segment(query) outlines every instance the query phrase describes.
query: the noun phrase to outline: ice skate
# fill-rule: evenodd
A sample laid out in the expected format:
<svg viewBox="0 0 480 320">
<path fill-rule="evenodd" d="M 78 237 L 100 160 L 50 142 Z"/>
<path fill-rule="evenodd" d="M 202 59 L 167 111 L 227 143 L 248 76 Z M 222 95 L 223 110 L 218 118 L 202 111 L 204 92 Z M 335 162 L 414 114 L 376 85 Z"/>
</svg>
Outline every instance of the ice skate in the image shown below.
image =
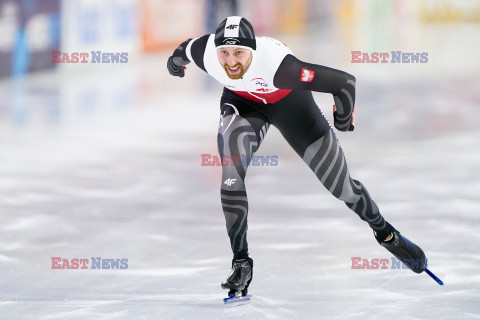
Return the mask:
<svg viewBox="0 0 480 320">
<path fill-rule="evenodd" d="M 399 231 L 398 231 L 392 227 L 392 230 L 388 236 L 381 239 L 379 234 L 375 234 L 376 238 L 380 245 L 384 247 L 413 271 L 417 273 L 422 273 L 427 267 L 427 259 L 422 249 L 405 237 L 401 235 Z"/>
<path fill-rule="evenodd" d="M 225 281 L 221 285 L 222 289 L 229 289 L 228 298 L 224 298 L 224 304 L 237 304 L 241 302 L 247 302 L 250 300 L 251 296 L 247 294 L 249 285 L 252 279 L 253 273 L 253 261 L 250 257 L 246 259 L 242 259 L 232 260 L 232 269 L 229 275 Z"/>
</svg>

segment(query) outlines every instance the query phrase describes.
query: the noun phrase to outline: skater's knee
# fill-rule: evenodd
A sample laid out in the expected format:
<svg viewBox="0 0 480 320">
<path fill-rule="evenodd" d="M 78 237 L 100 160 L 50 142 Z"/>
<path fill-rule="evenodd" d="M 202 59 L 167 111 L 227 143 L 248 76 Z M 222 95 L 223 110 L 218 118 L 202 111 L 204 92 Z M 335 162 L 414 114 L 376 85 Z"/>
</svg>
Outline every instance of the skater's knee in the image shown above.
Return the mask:
<svg viewBox="0 0 480 320">
<path fill-rule="evenodd" d="M 221 189 L 229 191 L 241 191 L 245 190 L 244 180 L 246 171 L 245 172 L 246 168 L 242 166 L 222 166 L 222 174 Z"/>
<path fill-rule="evenodd" d="M 243 179 L 237 176 L 224 176 L 222 177 L 221 188 L 222 190 L 231 191 L 245 191 L 245 187 Z"/>
</svg>

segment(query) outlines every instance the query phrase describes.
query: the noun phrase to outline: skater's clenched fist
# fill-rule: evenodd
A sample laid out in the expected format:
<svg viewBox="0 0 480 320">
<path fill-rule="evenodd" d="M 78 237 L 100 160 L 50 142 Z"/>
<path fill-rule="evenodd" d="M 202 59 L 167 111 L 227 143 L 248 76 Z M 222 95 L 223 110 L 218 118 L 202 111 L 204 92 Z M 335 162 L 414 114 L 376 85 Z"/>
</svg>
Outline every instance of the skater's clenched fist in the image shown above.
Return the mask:
<svg viewBox="0 0 480 320">
<path fill-rule="evenodd" d="M 167 64 L 167 69 L 171 75 L 180 77 L 184 77 L 185 73 L 186 65 L 190 62 L 186 55 L 186 48 L 188 44 L 192 39 L 190 38 L 178 46 L 173 53 L 168 59 Z"/>
</svg>

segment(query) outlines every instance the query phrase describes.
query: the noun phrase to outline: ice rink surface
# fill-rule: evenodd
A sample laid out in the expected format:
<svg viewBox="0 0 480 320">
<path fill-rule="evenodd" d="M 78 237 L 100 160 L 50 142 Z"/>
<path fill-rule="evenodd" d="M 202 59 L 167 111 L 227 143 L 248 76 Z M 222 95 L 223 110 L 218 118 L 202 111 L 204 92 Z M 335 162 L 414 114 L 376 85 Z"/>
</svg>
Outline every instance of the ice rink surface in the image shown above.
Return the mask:
<svg viewBox="0 0 480 320">
<path fill-rule="evenodd" d="M 278 155 L 278 166 L 250 167 L 246 182 L 249 199 L 249 249 L 255 262 L 251 304 L 227 309 L 221 299 L 227 295 L 219 286 L 230 270 L 231 256 L 219 194 L 221 168 L 201 166 L 201 154 L 215 154 L 221 87 L 206 78 L 195 66 L 189 66 L 185 79 L 171 78 L 164 67 L 169 53 L 132 57 L 126 66 L 103 66 L 42 72 L 21 79 L 0 81 L 0 319 L 417 319 L 480 319 L 480 169 L 480 63 L 478 59 L 478 28 L 451 27 L 424 31 L 423 39 L 414 46 L 390 45 L 389 50 L 429 51 L 429 63 L 411 65 L 355 65 L 348 63 L 351 47 L 330 46 L 328 41 L 315 42 L 313 36 L 288 41 L 288 45 L 304 60 L 345 70 L 357 76 L 356 128 L 354 133 L 336 133 L 347 157 L 351 175 L 365 185 L 386 219 L 427 253 L 430 269 L 446 283 L 442 288 L 424 273 L 419 275 L 407 270 L 382 269 L 352 270 L 352 257 L 391 259 L 391 254 L 377 244 L 368 225 L 328 192 L 282 138 L 272 126 L 257 155 Z M 128 270 L 52 270 L 51 258 L 128 258 Z M 327 94 L 314 94 L 326 117 L 331 119 L 333 99 Z"/>
</svg>

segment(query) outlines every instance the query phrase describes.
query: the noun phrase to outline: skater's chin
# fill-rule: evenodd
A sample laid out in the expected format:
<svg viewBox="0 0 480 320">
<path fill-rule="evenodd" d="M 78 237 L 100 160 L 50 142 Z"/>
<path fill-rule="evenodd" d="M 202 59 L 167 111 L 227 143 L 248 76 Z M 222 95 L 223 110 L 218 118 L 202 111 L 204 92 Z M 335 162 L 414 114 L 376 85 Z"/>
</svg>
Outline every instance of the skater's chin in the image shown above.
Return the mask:
<svg viewBox="0 0 480 320">
<path fill-rule="evenodd" d="M 245 70 L 242 64 L 238 63 L 232 67 L 228 66 L 229 65 L 224 65 L 224 69 L 228 77 L 233 80 L 237 80 L 242 78 L 245 73 Z"/>
</svg>

